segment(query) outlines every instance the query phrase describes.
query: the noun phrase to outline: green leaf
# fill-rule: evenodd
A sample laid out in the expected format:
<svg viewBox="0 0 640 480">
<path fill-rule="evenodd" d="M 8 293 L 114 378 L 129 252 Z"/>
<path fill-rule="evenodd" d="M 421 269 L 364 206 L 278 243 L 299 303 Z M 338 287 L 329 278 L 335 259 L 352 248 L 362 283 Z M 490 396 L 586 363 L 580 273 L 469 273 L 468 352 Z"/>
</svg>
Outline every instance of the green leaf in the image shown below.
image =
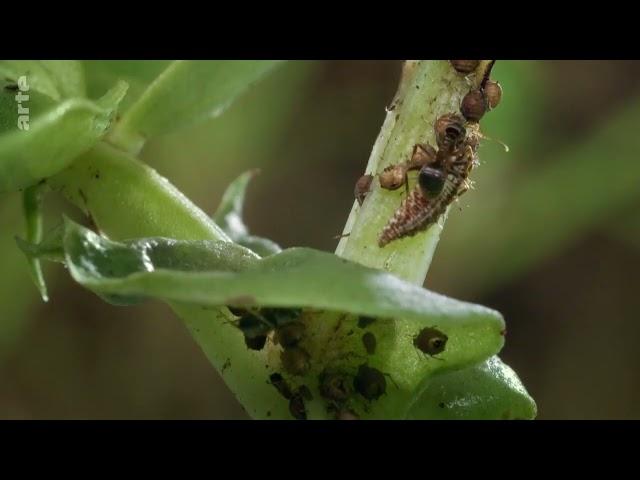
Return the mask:
<svg viewBox="0 0 640 480">
<path fill-rule="evenodd" d="M 464 369 L 435 376 L 417 400 L 409 413 L 408 418 L 414 419 L 534 419 L 537 413 L 536 405 L 523 386 L 515 372 L 495 356 L 482 363 Z"/>
<path fill-rule="evenodd" d="M 245 196 L 247 187 L 250 181 L 258 172 L 258 170 L 252 170 L 242 174 L 231 183 L 223 195 L 220 205 L 212 218 L 225 232 L 233 241 L 250 249 L 262 257 L 277 253 L 283 250 L 276 243 L 266 238 L 249 235 L 248 230 L 242 218 L 242 214 Z"/>
<path fill-rule="evenodd" d="M 503 344 L 504 322 L 498 313 L 487 308 L 458 301 L 427 291 L 384 272 L 362 266 L 327 253 L 304 248 L 295 248 L 261 259 L 248 250 L 231 242 L 205 241 L 196 242 L 161 239 L 140 239 L 125 243 L 112 242 L 68 220 L 65 225 L 64 246 L 66 262 L 73 279 L 100 295 L 116 295 L 122 298 L 151 297 L 179 303 L 209 307 L 254 304 L 261 307 L 301 307 L 315 311 L 344 312 L 343 328 L 311 336 L 309 347 L 314 363 L 314 375 L 338 362 L 342 368 L 353 371 L 364 359 L 357 352 L 362 349 L 360 334 L 355 335 L 357 318 L 361 315 L 379 318 L 370 328 L 378 339 L 378 353 L 367 362 L 390 375 L 394 386 L 368 411 L 372 416 L 402 419 L 413 398 L 435 372 L 454 370 L 481 361 L 498 352 Z M 436 327 L 448 336 L 446 349 L 437 360 L 429 358 L 414 347 L 413 338 L 425 326 Z M 332 355 L 328 357 L 320 351 L 331 344 Z M 312 319 L 321 327 L 322 317 Z M 323 406 L 310 406 L 320 412 Z M 219 335 L 226 335 L 225 330 L 220 328 Z"/>
<path fill-rule="evenodd" d="M 119 112 L 124 113 L 142 94 L 161 72 L 167 68 L 171 62 L 170 60 L 87 60 L 82 62 L 84 68 L 89 98 L 95 98 L 100 96 L 118 81 L 126 81 L 130 88 L 119 107 Z"/>
<path fill-rule="evenodd" d="M 111 142 L 132 152 L 139 152 L 146 139 L 197 123 L 205 119 L 218 116 L 230 105 L 235 98 L 278 63 L 274 61 L 225 61 L 175 61 L 164 70 L 128 110 L 121 120 L 111 136 Z"/>
<path fill-rule="evenodd" d="M 66 168 L 77 156 L 91 148 L 108 130 L 119 102 L 126 93 L 127 87 L 126 83 L 119 83 L 102 98 L 95 102 L 82 98 L 73 98 L 54 105 L 44 113 L 31 119 L 28 130 L 18 130 L 7 132 L 0 136 L 0 191 L 10 191 L 30 186 Z"/>
<path fill-rule="evenodd" d="M 86 90 L 82 66 L 79 61 L 63 60 L 1 60 L 0 65 L 0 77 L 17 83 L 19 77 L 25 76 L 29 87 L 29 91 L 35 91 L 47 96 L 56 102 L 66 98 L 86 97 Z"/>
</svg>

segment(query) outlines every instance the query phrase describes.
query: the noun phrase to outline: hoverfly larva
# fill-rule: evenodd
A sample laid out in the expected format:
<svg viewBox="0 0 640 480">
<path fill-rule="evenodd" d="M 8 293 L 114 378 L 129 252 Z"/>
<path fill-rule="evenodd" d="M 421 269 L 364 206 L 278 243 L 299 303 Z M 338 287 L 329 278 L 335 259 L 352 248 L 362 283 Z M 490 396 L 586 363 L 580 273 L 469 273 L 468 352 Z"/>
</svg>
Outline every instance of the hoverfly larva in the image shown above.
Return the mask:
<svg viewBox="0 0 640 480">
<path fill-rule="evenodd" d="M 475 148 L 477 141 L 474 135 L 467 136 L 463 118 L 456 114 L 447 114 L 437 120 L 435 126 L 436 139 L 439 149 L 433 162 L 420 168 L 417 185 L 404 201 L 385 227 L 379 238 L 379 246 L 381 247 L 398 238 L 414 235 L 435 223 L 453 201 L 467 189 L 467 178 L 475 160 Z"/>
</svg>

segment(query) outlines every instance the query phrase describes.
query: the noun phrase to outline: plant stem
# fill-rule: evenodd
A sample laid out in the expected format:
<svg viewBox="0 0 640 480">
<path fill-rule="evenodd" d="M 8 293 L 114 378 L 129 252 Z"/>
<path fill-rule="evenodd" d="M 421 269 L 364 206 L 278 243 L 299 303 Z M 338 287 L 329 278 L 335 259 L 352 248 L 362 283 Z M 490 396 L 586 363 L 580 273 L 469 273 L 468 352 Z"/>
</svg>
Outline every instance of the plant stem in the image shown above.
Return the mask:
<svg viewBox="0 0 640 480">
<path fill-rule="evenodd" d="M 390 109 L 374 146 L 365 171 L 374 175 L 390 165 L 402 162 L 410 158 L 415 143 L 429 143 L 435 147 L 434 122 L 442 114 L 458 112 L 461 100 L 470 88 L 470 81 L 454 70 L 447 60 L 435 61 L 410 61 L 405 64 L 398 92 Z M 343 232 L 350 235 L 341 240 L 336 250 L 336 254 L 367 266 L 386 270 L 404 279 L 419 285 L 423 283 L 440 235 L 446 214 L 435 224 L 426 231 L 414 236 L 397 240 L 383 248 L 378 247 L 378 236 L 403 199 L 406 192 L 402 188 L 392 192 L 381 188 L 376 179 L 362 206 L 355 202 Z"/>
</svg>

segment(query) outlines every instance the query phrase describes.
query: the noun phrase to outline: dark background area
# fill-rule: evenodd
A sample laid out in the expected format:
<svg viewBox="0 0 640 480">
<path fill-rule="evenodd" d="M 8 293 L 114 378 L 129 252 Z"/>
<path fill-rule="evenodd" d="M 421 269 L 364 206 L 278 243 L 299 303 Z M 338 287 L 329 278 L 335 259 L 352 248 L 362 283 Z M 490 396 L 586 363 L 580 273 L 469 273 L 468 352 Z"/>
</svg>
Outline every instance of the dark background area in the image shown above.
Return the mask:
<svg viewBox="0 0 640 480">
<path fill-rule="evenodd" d="M 480 151 L 481 166 L 473 172 L 475 187 L 449 215 L 425 287 L 449 296 L 486 305 L 502 312 L 508 325 L 507 343 L 500 356 L 515 369 L 538 404 L 540 419 L 613 419 L 640 418 L 640 340 L 638 276 L 640 269 L 640 62 L 604 61 L 497 61 L 493 77 L 503 85 L 503 103 L 483 120 L 484 134 L 509 144 L 509 154 L 496 142 L 486 140 Z M 241 98 L 220 118 L 149 142 L 141 156 L 207 212 L 214 212 L 225 186 L 239 174 L 257 166 L 262 172 L 252 183 L 246 203 L 246 219 L 254 234 L 270 237 L 284 246 L 309 246 L 332 252 L 353 203 L 353 182 L 361 175 L 399 80 L 400 61 L 333 61 L 286 63 Z M 72 282 L 61 265 L 45 265 L 51 300 L 42 304 L 12 237 L 24 230 L 18 193 L 1 195 L 0 263 L 6 273 L 0 280 L 0 418 L 179 418 L 234 419 L 247 417 L 181 323 L 165 305 L 155 302 L 129 308 L 111 306 Z M 61 212 L 73 210 L 51 195 L 46 209 L 50 227 Z"/>
</svg>

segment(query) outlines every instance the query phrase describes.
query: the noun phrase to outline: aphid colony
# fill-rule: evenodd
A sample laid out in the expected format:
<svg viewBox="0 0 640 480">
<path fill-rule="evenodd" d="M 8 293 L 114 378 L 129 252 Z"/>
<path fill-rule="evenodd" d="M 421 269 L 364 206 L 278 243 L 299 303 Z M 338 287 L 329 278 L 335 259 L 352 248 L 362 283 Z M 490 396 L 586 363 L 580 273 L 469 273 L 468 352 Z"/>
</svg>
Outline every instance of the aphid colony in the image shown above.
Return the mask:
<svg viewBox="0 0 640 480">
<path fill-rule="evenodd" d="M 408 172 L 419 171 L 417 185 L 407 196 L 379 235 L 380 248 L 396 239 L 416 234 L 437 221 L 451 203 L 469 188 L 468 175 L 477 161 L 476 153 L 481 136 L 478 123 L 485 113 L 498 105 L 501 95 L 501 89 L 498 83 L 489 80 L 492 61 L 484 70 L 478 86 L 467 93 L 461 102 L 460 113 L 451 113 L 440 116 L 434 126 L 437 150 L 428 144 L 416 144 L 408 161 L 387 167 L 377 176 L 382 188 L 392 190 L 405 186 L 408 192 Z M 261 350 L 269 339 L 283 348 L 280 357 L 283 373 L 308 380 L 312 370 L 311 357 L 303 345 L 306 327 L 301 320 L 302 311 L 298 309 L 272 308 L 246 309 L 229 307 L 233 314 L 240 317 L 235 323 L 242 332 L 248 349 Z M 318 391 L 336 420 L 360 419 L 353 400 L 372 402 L 386 394 L 388 375 L 365 361 L 356 367 L 324 367 L 317 377 Z M 294 419 L 307 419 L 305 402 L 313 399 L 311 391 L 305 384 L 294 389 L 281 373 L 272 373 L 268 380 L 289 403 L 289 410 Z M 412 337 L 412 346 L 425 355 L 435 358 L 446 349 L 448 336 L 434 327 L 424 327 Z M 364 175 L 357 181 L 354 193 L 361 206 L 373 180 L 373 175 Z M 472 60 L 451 60 L 452 67 L 462 74 L 470 74 L 480 69 L 480 62 Z M 364 353 L 369 356 L 376 355 L 377 339 L 373 332 L 367 330 L 360 337 Z M 361 315 L 356 325 L 363 330 L 368 329 L 377 319 Z"/>
<path fill-rule="evenodd" d="M 381 187 L 388 190 L 396 190 L 404 185 L 407 192 L 407 196 L 383 229 L 378 240 L 379 246 L 383 247 L 394 240 L 415 234 L 426 229 L 438 220 L 450 204 L 470 188 L 468 177 L 471 170 L 477 163 L 477 150 L 481 136 L 478 123 L 485 113 L 499 105 L 502 93 L 500 85 L 489 78 L 493 61 L 488 64 L 482 73 L 476 71 L 480 68 L 480 61 L 472 60 L 450 60 L 451 64 L 459 73 L 467 75 L 475 72 L 482 77 L 475 88 L 471 89 L 462 100 L 459 113 L 450 113 L 440 116 L 436 121 L 434 126 L 437 150 L 427 144 L 416 144 L 408 161 L 386 167 L 378 176 Z M 362 204 L 373 178 L 371 175 L 364 175 L 357 182 L 355 192 L 358 202 Z M 409 171 L 418 171 L 417 186 L 409 193 L 408 182 Z"/>
<path fill-rule="evenodd" d="M 257 310 L 249 310 L 230 307 L 231 312 L 241 317 L 234 323 L 243 333 L 247 347 L 254 350 L 262 349 L 271 335 L 274 342 L 284 347 L 280 356 L 283 372 L 294 377 L 304 377 L 310 370 L 310 356 L 300 345 L 305 332 L 304 324 L 300 320 L 301 311 L 296 309 L 285 309 L 265 308 Z M 328 412 L 333 414 L 334 418 L 340 420 L 360 419 L 354 408 L 354 399 L 360 398 L 367 402 L 376 401 L 386 393 L 389 375 L 370 365 L 366 361 L 356 367 L 324 368 L 317 377 L 320 396 L 325 400 Z M 294 419 L 304 420 L 308 417 L 305 402 L 314 399 L 311 391 L 305 384 L 294 388 L 281 373 L 272 373 L 269 377 L 269 382 L 289 403 L 289 411 Z M 426 355 L 433 357 L 445 350 L 448 337 L 435 328 L 425 327 L 416 334 L 412 342 L 414 347 Z M 366 355 L 375 355 L 377 344 L 376 335 L 367 329 L 377 320 L 375 318 L 360 316 L 357 322 L 358 328 L 365 331 L 360 338 Z"/>
</svg>

